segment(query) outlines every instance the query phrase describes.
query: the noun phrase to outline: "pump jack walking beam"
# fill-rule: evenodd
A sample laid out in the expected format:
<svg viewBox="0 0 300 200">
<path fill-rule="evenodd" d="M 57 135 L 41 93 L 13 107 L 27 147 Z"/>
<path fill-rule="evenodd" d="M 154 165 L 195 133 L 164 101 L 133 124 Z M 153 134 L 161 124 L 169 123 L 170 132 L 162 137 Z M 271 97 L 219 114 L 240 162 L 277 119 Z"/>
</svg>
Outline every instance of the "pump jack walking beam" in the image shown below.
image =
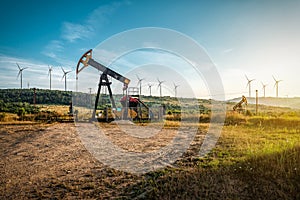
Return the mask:
<svg viewBox="0 0 300 200">
<path fill-rule="evenodd" d="M 124 83 L 124 86 L 128 86 L 128 85 L 130 82 L 131 81 L 127 78 L 112 70 L 99 63 L 93 59 L 92 58 L 92 49 L 91 49 L 85 53 L 80 59 L 77 65 L 76 73 L 78 77 L 79 72 L 81 71 L 89 65 L 101 71 L 105 74 L 106 74 L 123 83 Z M 80 64 L 83 64 L 83 66 L 80 66 Z"/>
<path fill-rule="evenodd" d="M 107 75 L 108 75 L 121 82 L 124 84 L 123 90 L 126 90 L 130 81 L 129 79 L 110 69 L 99 63 L 93 59 L 92 58 L 92 49 L 91 49 L 84 54 L 83 55 L 78 62 L 76 72 L 76 79 L 78 79 L 78 75 L 80 71 L 89 66 L 89 65 L 103 72 L 100 78 L 95 104 L 95 105 L 92 116 L 92 120 L 94 120 L 99 99 L 101 88 L 101 86 L 106 86 L 108 89 L 113 109 L 114 108 L 116 108 L 115 102 L 113 98 L 112 93 L 110 86 L 111 82 L 109 82 Z"/>
</svg>

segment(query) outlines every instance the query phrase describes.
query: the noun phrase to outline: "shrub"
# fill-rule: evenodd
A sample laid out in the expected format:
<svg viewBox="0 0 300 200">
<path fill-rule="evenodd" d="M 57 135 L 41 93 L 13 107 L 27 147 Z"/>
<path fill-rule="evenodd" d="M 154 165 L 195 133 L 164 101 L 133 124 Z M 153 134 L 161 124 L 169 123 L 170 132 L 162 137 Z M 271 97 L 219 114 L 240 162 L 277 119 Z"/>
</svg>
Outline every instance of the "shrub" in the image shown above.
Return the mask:
<svg viewBox="0 0 300 200">
<path fill-rule="evenodd" d="M 5 121 L 6 113 L 0 113 L 0 120 L 1 122 Z"/>
<path fill-rule="evenodd" d="M 26 113 L 25 108 L 22 107 L 18 109 L 17 114 L 19 116 L 20 120 L 23 120 L 23 118 Z"/>
</svg>

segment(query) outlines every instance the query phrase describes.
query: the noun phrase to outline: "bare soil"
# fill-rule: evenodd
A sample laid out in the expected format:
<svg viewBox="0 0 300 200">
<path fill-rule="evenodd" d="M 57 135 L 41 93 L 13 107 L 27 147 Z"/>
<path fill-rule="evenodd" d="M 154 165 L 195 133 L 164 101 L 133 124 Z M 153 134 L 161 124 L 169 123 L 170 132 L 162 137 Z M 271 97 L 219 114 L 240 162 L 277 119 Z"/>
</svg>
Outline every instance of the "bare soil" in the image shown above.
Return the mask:
<svg viewBox="0 0 300 200">
<path fill-rule="evenodd" d="M 23 125 L 0 125 L 0 194 L 0 199 L 82 199 L 105 199 L 110 198 L 125 199 L 134 196 L 129 189 L 143 180 L 143 176 L 139 176 L 115 170 L 105 166 L 91 155 L 86 149 L 79 138 L 75 125 L 72 123 L 57 123 L 50 125 L 41 124 Z M 166 135 L 173 137 L 172 131 L 169 129 L 165 130 Z M 151 144 L 145 143 L 142 148 L 148 147 L 152 148 Z M 124 139 L 119 141 L 123 147 L 126 143 Z M 110 136 L 117 139 L 117 132 Z M 171 139 L 167 137 L 162 139 L 168 141 Z M 111 125 L 103 125 L 102 127 L 108 127 Z M 189 151 L 189 155 L 194 154 Z"/>
</svg>

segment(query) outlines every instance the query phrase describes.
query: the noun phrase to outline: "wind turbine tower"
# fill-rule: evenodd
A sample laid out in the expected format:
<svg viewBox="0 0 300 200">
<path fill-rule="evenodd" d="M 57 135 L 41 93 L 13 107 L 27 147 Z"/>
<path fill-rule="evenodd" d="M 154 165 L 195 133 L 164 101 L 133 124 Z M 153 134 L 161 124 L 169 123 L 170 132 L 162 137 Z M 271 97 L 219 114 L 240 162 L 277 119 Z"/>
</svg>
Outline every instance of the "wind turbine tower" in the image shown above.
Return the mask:
<svg viewBox="0 0 300 200">
<path fill-rule="evenodd" d="M 157 77 L 158 82 L 159 82 L 158 86 L 160 89 L 160 97 L 162 97 L 162 88 L 161 87 L 163 82 L 166 82 L 164 81 L 160 81 Z"/>
<path fill-rule="evenodd" d="M 275 82 L 274 87 L 276 86 L 276 98 L 278 98 L 278 86 L 279 82 L 283 81 L 281 80 L 276 80 L 274 76 L 272 76 Z"/>
<path fill-rule="evenodd" d="M 268 84 L 264 84 L 262 81 L 261 83 L 263 87 L 264 95 L 264 99 L 265 97 L 265 89 L 267 85 Z"/>
<path fill-rule="evenodd" d="M 177 97 L 177 88 L 180 86 L 178 85 L 177 85 L 174 83 L 173 82 L 174 86 L 175 98 Z"/>
<path fill-rule="evenodd" d="M 23 70 L 27 69 L 28 67 L 21 68 L 18 63 L 15 64 L 18 66 L 19 72 L 17 76 L 17 79 L 20 75 L 21 88 L 22 90 L 22 76 Z"/>
<path fill-rule="evenodd" d="M 139 95 L 141 98 L 142 91 L 141 93 L 142 87 L 142 81 L 146 79 L 144 78 L 139 78 L 138 74 L 137 76 L 136 74 L 138 81 L 138 83 L 137 83 L 139 86 Z"/>
<path fill-rule="evenodd" d="M 255 80 L 255 79 L 250 80 L 245 74 L 245 76 L 248 82 L 247 83 L 246 88 L 249 87 L 249 97 L 251 97 L 251 82 Z"/>
<path fill-rule="evenodd" d="M 67 76 L 66 75 L 72 71 L 66 71 L 61 67 L 62 70 L 64 74 L 62 78 L 62 81 L 64 77 L 65 79 L 65 91 L 67 91 L 67 83 L 66 78 Z"/>
<path fill-rule="evenodd" d="M 150 96 L 152 96 L 151 92 L 151 88 L 153 85 L 152 84 L 148 84 L 148 88 L 150 92 Z"/>
<path fill-rule="evenodd" d="M 48 66 L 48 75 L 50 78 L 50 91 L 51 89 L 51 80 L 52 76 L 51 78 L 52 72 L 52 67 L 50 66 Z"/>
</svg>

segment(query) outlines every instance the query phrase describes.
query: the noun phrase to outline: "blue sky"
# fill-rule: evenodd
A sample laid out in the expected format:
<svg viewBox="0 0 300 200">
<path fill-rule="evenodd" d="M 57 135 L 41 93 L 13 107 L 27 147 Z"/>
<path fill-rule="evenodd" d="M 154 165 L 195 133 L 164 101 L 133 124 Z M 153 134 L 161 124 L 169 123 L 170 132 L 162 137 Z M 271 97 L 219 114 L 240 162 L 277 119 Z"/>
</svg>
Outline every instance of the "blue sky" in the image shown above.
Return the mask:
<svg viewBox="0 0 300 200">
<path fill-rule="evenodd" d="M 216 1 L 134 1 L 98 1 L 94 0 L 80 1 L 36 1 L 32 0 L 22 1 L 1 1 L 0 13 L 1 17 L 0 48 L 0 88 L 20 88 L 20 80 L 16 79 L 18 72 L 16 61 L 22 67 L 30 67 L 23 72 L 23 86 L 27 87 L 28 82 L 30 87 L 49 88 L 48 65 L 53 66 L 52 83 L 52 89 L 64 89 L 61 66 L 68 70 L 74 70 L 68 76 L 68 90 L 75 90 L 75 68 L 78 60 L 86 50 L 95 48 L 102 42 L 114 35 L 132 29 L 146 27 L 157 27 L 171 29 L 186 35 L 202 46 L 216 66 L 223 82 L 226 98 L 238 97 L 243 94 L 248 95 L 245 74 L 250 78 L 256 79 L 252 84 L 252 96 L 257 88 L 262 96 L 262 87 L 261 82 L 267 83 L 266 96 L 275 96 L 274 82 L 272 75 L 283 80 L 279 86 L 279 96 L 286 97 L 300 96 L 299 79 L 300 65 L 300 1 L 279 1 L 275 0 L 253 1 Z M 157 52 L 138 52 L 119 59 L 112 67 L 132 79 L 131 86 L 136 86 L 137 82 L 136 74 L 145 77 L 143 88 L 144 93 L 148 94 L 148 83 L 157 84 L 157 78 L 164 79 L 165 95 L 173 95 L 172 89 L 174 80 L 168 74 L 168 70 L 158 73 L 154 73 L 159 61 L 166 65 L 171 65 L 176 69 L 176 73 L 182 76 L 181 81 L 175 81 L 182 87 L 178 87 L 178 96 L 188 96 L 184 88 L 191 87 L 197 97 L 208 98 L 216 94 L 210 94 L 205 84 L 205 77 L 191 77 L 187 74 L 188 68 L 180 59 Z M 97 72 L 89 69 L 86 73 L 86 79 L 81 90 L 87 92 L 89 87 L 96 91 Z M 148 63 L 143 61 L 146 56 L 151 67 L 147 66 L 145 71 L 140 66 L 134 70 L 131 65 L 144 65 Z M 155 85 L 151 93 L 158 96 L 158 89 Z M 89 76 L 88 72 L 94 77 L 93 81 Z M 118 83 L 114 82 L 117 91 Z M 151 59 L 156 61 L 153 66 Z"/>
</svg>

